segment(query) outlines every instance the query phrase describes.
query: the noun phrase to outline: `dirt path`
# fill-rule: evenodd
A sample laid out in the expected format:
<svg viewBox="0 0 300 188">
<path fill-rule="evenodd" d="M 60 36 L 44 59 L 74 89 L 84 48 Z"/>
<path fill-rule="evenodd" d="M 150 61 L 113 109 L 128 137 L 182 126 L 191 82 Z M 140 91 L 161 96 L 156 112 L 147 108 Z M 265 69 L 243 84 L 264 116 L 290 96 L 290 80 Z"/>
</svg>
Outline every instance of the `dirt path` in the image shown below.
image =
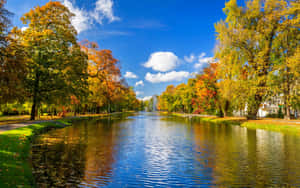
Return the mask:
<svg viewBox="0 0 300 188">
<path fill-rule="evenodd" d="M 0 126 L 0 134 L 6 131 L 12 130 L 15 129 L 22 127 L 28 126 L 31 125 L 40 123 L 45 122 L 49 122 L 54 120 L 42 120 L 40 121 L 32 121 L 20 123 L 15 123 L 3 125 Z"/>
<path fill-rule="evenodd" d="M 6 119 L 1 121 L 1 117 L 0 120 L 0 134 L 6 131 L 13 130 L 18 128 L 27 126 L 40 123 L 47 122 L 54 122 L 60 119 L 63 119 L 60 117 L 56 117 L 52 119 L 37 120 L 35 121 L 26 120 L 27 117 L 23 116 L 18 117 L 14 116 L 10 117 L 2 117 L 2 119 L 6 118 Z M 63 118 L 64 119 L 68 119 L 86 117 L 101 117 L 118 114 L 120 114 L 123 112 L 113 112 L 115 113 L 105 114 L 89 114 L 85 115 L 71 116 Z M 47 117 L 43 117 L 45 118 L 49 118 L 48 115 Z M 22 119 L 23 118 L 25 119 Z"/>
</svg>

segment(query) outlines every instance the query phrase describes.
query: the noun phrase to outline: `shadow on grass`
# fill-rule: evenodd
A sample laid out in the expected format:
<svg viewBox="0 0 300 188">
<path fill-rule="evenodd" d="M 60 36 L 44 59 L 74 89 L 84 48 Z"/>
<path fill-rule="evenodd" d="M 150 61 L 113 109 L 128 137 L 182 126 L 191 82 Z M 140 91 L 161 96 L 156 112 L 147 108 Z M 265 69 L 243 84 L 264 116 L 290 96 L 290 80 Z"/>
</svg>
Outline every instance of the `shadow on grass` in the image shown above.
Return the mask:
<svg viewBox="0 0 300 188">
<path fill-rule="evenodd" d="M 34 136 L 50 130 L 51 129 L 64 127 L 63 124 L 67 122 L 62 121 L 58 122 L 50 122 L 38 124 L 31 125 L 13 130 L 5 132 L 0 135 L 0 187 L 34 187 L 34 179 L 32 173 L 31 167 L 29 161 L 31 142 Z"/>
</svg>

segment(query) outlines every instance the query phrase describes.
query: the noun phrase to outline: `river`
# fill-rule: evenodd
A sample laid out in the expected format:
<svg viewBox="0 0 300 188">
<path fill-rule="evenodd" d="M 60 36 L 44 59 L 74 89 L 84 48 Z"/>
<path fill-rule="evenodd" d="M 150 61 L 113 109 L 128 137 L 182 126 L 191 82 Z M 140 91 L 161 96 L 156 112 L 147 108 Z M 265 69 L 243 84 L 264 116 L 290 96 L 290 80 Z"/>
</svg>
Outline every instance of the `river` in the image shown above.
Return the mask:
<svg viewBox="0 0 300 188">
<path fill-rule="evenodd" d="M 37 187 L 179 187 L 267 187 L 300 186 L 300 136 L 262 130 L 252 130 L 234 125 L 214 125 L 196 122 L 181 118 L 163 116 L 153 113 L 138 113 L 128 117 L 114 116 L 110 118 L 95 119 L 75 121 L 72 126 L 61 129 L 52 130 L 34 140 L 32 148 L 32 165 Z"/>
</svg>

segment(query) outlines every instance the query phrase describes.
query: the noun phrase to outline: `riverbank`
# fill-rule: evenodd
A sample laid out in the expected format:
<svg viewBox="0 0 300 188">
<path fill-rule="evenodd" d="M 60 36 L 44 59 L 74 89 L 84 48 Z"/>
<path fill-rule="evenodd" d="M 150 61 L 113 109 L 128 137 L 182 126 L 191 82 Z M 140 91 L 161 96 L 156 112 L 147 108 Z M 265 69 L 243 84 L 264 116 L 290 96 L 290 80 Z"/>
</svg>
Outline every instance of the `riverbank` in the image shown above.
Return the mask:
<svg viewBox="0 0 300 188">
<path fill-rule="evenodd" d="M 193 119 L 197 121 L 220 124 L 226 124 L 237 125 L 251 129 L 263 129 L 271 131 L 295 133 L 300 134 L 300 120 L 289 120 L 277 119 L 267 118 L 256 120 L 247 120 L 246 118 L 242 117 L 228 117 L 222 118 L 214 116 L 204 115 L 176 113 L 169 113 L 163 112 L 161 113 L 165 115 L 167 114 L 178 117 L 188 118 Z"/>
<path fill-rule="evenodd" d="M 31 167 L 29 161 L 32 140 L 38 135 L 46 132 L 52 129 L 59 128 L 63 128 L 72 124 L 72 120 L 73 121 L 81 119 L 86 119 L 96 117 L 102 117 L 114 115 L 123 114 L 124 113 L 115 113 L 111 114 L 85 115 L 74 117 L 70 117 L 62 119 L 51 120 L 40 122 L 41 121 L 20 123 L 17 125 L 21 127 L 11 130 L 3 131 L 0 135 L 0 187 L 30 187 L 34 186 L 34 180 Z M 2 125 L 2 127 L 10 125 Z"/>
<path fill-rule="evenodd" d="M 54 128 L 62 128 L 71 124 L 70 120 L 58 120 L 56 121 L 39 123 L 26 126 L 22 127 L 12 130 L 4 132 L 0 134 L 0 187 L 30 187 L 34 186 L 34 181 L 30 165 L 28 161 L 30 154 L 31 142 L 33 138 L 37 135 L 47 131 Z"/>
<path fill-rule="evenodd" d="M 28 124 L 33 123 L 37 121 L 41 122 L 44 121 L 55 120 L 62 119 L 62 117 L 60 116 L 54 116 L 46 115 L 38 117 L 37 118 L 35 121 L 30 120 L 30 115 L 18 115 L 14 116 L 0 116 L 0 127 L 4 125 L 11 124 L 27 123 Z M 106 116 L 114 114 L 127 113 L 133 113 L 133 111 L 129 111 L 125 112 L 119 112 L 107 114 L 106 113 L 100 114 L 79 114 L 76 116 L 73 115 L 73 113 L 69 113 L 66 117 L 63 118 L 69 118 L 88 117 L 97 117 Z"/>
</svg>

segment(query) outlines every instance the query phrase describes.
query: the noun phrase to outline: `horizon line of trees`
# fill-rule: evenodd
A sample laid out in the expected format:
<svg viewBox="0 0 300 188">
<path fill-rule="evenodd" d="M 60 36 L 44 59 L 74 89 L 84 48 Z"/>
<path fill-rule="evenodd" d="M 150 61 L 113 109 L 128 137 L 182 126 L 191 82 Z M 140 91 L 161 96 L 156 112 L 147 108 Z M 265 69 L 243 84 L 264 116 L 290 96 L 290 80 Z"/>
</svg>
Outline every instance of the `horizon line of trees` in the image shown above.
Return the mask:
<svg viewBox="0 0 300 188">
<path fill-rule="evenodd" d="M 283 102 L 282 106 L 285 119 L 291 119 L 291 110 L 300 111 L 300 0 L 247 0 L 245 6 L 238 6 L 237 0 L 229 0 L 225 5 L 223 10 L 226 15 L 226 19 L 222 20 L 215 24 L 217 43 L 215 53 L 215 57 L 218 63 L 212 63 L 194 78 L 189 79 L 187 84 L 181 84 L 177 86 L 169 85 L 159 98 L 159 109 L 171 112 L 181 112 L 203 114 L 210 114 L 222 116 L 233 115 L 233 111 L 246 111 L 246 117 L 249 119 L 256 119 L 258 114 L 259 109 L 264 102 L 276 98 L 280 98 Z"/>
<path fill-rule="evenodd" d="M 64 114 L 69 111 L 76 113 L 89 113 L 112 112 L 130 110 L 138 110 L 140 105 L 132 88 L 128 86 L 125 80 L 121 75 L 118 60 L 114 58 L 111 50 L 101 50 L 97 43 L 87 41 L 77 42 L 77 32 L 71 23 L 71 19 L 74 15 L 63 5 L 59 2 L 51 1 L 43 6 L 38 6 L 32 9 L 21 18 L 23 24 L 27 25 L 26 29 L 15 27 L 12 28 L 10 20 L 12 13 L 5 9 L 5 0 L 0 0 L 0 111 L 9 113 L 12 109 L 17 113 L 27 113 L 30 106 L 31 119 L 34 120 L 36 116 L 44 112 L 54 115 L 60 113 Z"/>
</svg>

